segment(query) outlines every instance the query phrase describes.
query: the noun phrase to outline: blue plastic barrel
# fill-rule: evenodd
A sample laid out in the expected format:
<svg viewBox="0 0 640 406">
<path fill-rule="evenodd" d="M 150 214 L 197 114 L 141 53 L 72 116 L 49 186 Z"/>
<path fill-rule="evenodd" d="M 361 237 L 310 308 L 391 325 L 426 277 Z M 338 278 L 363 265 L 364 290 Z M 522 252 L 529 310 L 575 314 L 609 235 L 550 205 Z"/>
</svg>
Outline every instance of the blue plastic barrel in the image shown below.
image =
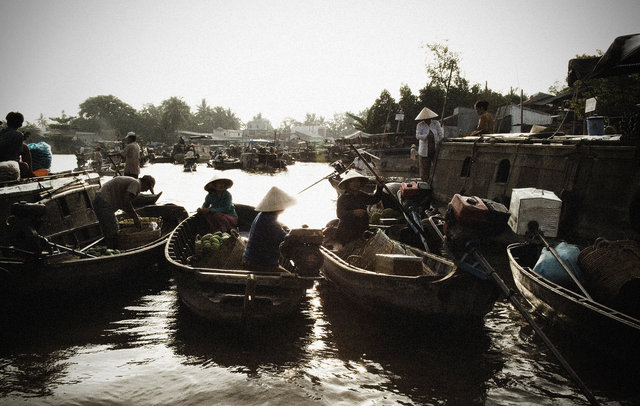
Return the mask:
<svg viewBox="0 0 640 406">
<path fill-rule="evenodd" d="M 592 116 L 587 119 L 587 131 L 588 135 L 600 135 L 604 134 L 604 117 L 600 116 Z"/>
</svg>

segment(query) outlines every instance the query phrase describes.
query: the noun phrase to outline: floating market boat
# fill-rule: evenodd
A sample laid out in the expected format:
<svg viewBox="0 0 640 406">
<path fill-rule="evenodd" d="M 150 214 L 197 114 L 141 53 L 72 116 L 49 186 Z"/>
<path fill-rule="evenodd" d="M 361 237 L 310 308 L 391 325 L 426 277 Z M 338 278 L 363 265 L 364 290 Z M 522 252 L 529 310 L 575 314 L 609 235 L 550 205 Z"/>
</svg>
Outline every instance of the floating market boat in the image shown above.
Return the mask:
<svg viewBox="0 0 640 406">
<path fill-rule="evenodd" d="M 181 302 L 194 314 L 207 321 L 237 324 L 266 322 L 292 315 L 297 309 L 307 290 L 312 286 L 314 278 L 302 276 L 298 273 L 284 270 L 276 272 L 252 272 L 245 269 L 235 261 L 241 257 L 244 250 L 242 243 L 233 246 L 233 252 L 226 252 L 224 257 L 211 257 L 218 264 L 225 263 L 229 265 L 209 265 L 196 261 L 196 239 L 208 233 L 208 224 L 201 215 L 196 214 L 183 221 L 173 232 L 166 247 L 165 255 L 173 270 Z M 249 230 L 256 213 L 251 206 L 235 204 L 239 219 L 239 231 L 244 232 Z"/>
<path fill-rule="evenodd" d="M 162 192 L 156 194 L 148 193 L 140 193 L 134 198 L 132 202 L 135 207 L 141 207 L 155 204 L 162 194 Z"/>
<path fill-rule="evenodd" d="M 188 214 L 183 207 L 170 204 L 148 206 L 136 209 L 141 217 L 153 219 L 157 227 L 139 232 L 126 233 L 121 228 L 119 244 L 121 251 L 99 249 L 106 255 L 96 256 L 102 235 L 94 212 L 87 206 L 83 217 L 81 211 L 76 211 L 76 215 L 87 220 L 82 224 L 61 230 L 54 224 L 38 227 L 38 214 L 47 217 L 44 212 L 63 206 L 77 197 L 68 191 L 33 204 L 21 204 L 14 206 L 8 223 L 12 235 L 9 241 L 4 240 L 0 250 L 0 268 L 2 272 L 0 287 L 3 299 L 11 302 L 36 304 L 45 298 L 57 298 L 89 295 L 93 292 L 106 292 L 108 286 L 137 278 L 142 278 L 157 270 L 156 266 L 164 263 L 164 248 L 170 233 Z M 61 216 L 60 221 L 65 222 L 65 216 Z"/>
<path fill-rule="evenodd" d="M 238 169 L 242 169 L 243 165 L 242 166 L 242 161 L 238 158 L 225 158 L 221 160 L 212 159 L 208 165 L 212 167 L 217 170 Z"/>
<path fill-rule="evenodd" d="M 371 244 L 372 250 L 365 250 L 358 254 L 337 253 L 326 247 L 320 248 L 325 260 L 321 271 L 322 275 L 353 301 L 367 309 L 377 312 L 389 314 L 449 321 L 481 322 L 483 318 L 492 308 L 500 293 L 492 282 L 460 269 L 450 260 L 389 239 L 385 243 L 377 242 Z M 391 250 L 384 248 L 390 241 L 395 248 Z M 374 237 L 381 236 L 382 232 L 378 231 Z M 376 255 L 376 251 L 385 253 Z"/>
<path fill-rule="evenodd" d="M 631 358 L 637 360 L 640 353 L 640 320 L 585 296 L 584 294 L 564 287 L 536 273 L 533 269 L 540 255 L 542 246 L 525 242 L 508 245 L 507 250 L 511 270 L 516 287 L 532 307 L 534 311 L 547 320 L 553 328 L 595 345 L 602 351 L 620 358 Z"/>
</svg>

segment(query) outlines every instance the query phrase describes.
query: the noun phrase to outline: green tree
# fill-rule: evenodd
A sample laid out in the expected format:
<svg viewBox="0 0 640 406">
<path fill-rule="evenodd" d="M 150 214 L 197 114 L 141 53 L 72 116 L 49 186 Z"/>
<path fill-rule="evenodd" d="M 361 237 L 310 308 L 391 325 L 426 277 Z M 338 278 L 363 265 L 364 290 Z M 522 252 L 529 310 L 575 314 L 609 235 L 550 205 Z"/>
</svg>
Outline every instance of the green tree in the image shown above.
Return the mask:
<svg viewBox="0 0 640 406">
<path fill-rule="evenodd" d="M 347 113 L 335 113 L 332 119 L 326 122 L 327 128 L 327 136 L 335 138 L 341 137 L 353 133 L 354 127 L 354 119 L 348 116 Z"/>
<path fill-rule="evenodd" d="M 160 108 L 150 103 L 145 105 L 144 105 L 138 115 L 140 128 L 144 128 L 146 134 L 150 141 L 164 142 L 170 145 L 174 142 L 168 135 L 162 125 L 162 112 Z"/>
<path fill-rule="evenodd" d="M 91 131 L 97 131 L 107 132 L 114 129 L 116 138 L 121 139 L 130 131 L 137 130 L 138 119 L 136 110 L 113 95 L 99 95 L 101 96 L 90 97 L 79 105 L 79 117 L 74 124 L 80 129 Z"/>
<path fill-rule="evenodd" d="M 72 129 L 72 122 L 78 117 L 71 116 L 67 116 L 63 109 L 60 116 L 61 117 L 49 117 L 49 120 L 55 122 L 49 125 L 50 129 L 55 129 L 63 131 L 68 131 Z"/>
<path fill-rule="evenodd" d="M 384 89 L 369 110 L 368 114 L 372 116 L 368 118 L 369 126 L 369 133 L 383 133 L 395 131 L 395 127 L 394 122 L 395 114 L 399 111 L 399 107 L 391 95 L 388 90 Z"/>
<path fill-rule="evenodd" d="M 355 130 L 360 131 L 367 133 L 376 133 L 375 129 L 374 129 L 372 109 L 371 108 L 367 108 L 362 111 L 356 115 L 350 112 L 346 112 L 345 115 L 352 121 L 352 125 Z"/>
<path fill-rule="evenodd" d="M 167 136 L 171 136 L 178 130 L 184 129 L 191 121 L 190 107 L 179 97 L 172 97 L 163 101 L 160 106 L 161 116 L 161 126 Z"/>
</svg>

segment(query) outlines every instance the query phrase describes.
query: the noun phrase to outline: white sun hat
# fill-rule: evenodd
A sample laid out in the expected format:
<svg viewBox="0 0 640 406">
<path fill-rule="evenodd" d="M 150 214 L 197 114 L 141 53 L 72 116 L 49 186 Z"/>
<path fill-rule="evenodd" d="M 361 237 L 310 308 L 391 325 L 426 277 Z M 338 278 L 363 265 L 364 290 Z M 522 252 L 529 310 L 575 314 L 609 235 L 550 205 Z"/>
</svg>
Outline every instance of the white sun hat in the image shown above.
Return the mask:
<svg viewBox="0 0 640 406">
<path fill-rule="evenodd" d="M 422 120 L 434 118 L 438 116 L 435 112 L 434 112 L 425 106 L 421 111 L 416 117 L 415 120 Z"/>
<path fill-rule="evenodd" d="M 339 183 L 338 186 L 341 189 L 345 189 L 347 182 L 351 181 L 353 179 L 361 179 L 366 182 L 368 182 L 368 180 L 367 176 L 361 174 L 356 171 L 349 171 Z"/>
<path fill-rule="evenodd" d="M 265 212 L 270 212 L 281 211 L 295 204 L 296 200 L 291 196 L 286 193 L 282 190 L 275 186 L 274 185 L 267 193 L 259 204 L 255 208 L 256 211 Z"/>
</svg>

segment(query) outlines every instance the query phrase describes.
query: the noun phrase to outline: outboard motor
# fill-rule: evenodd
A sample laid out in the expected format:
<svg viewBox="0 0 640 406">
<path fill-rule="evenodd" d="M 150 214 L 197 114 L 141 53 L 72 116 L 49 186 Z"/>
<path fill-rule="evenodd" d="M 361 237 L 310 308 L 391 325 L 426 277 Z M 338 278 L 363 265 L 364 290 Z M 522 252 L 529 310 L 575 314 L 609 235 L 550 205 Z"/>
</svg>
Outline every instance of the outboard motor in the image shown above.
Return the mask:
<svg viewBox="0 0 640 406">
<path fill-rule="evenodd" d="M 9 228 L 9 239 L 11 244 L 16 247 L 27 251 L 39 253 L 48 248 L 47 241 L 35 231 L 42 222 L 42 218 L 46 213 L 46 206 L 39 203 L 29 203 L 22 201 L 11 204 L 10 215 L 7 219 L 7 224 Z"/>
<path fill-rule="evenodd" d="M 464 251 L 467 243 L 471 241 L 479 241 L 499 235 L 508 228 L 507 224 L 509 217 L 509 211 L 505 206 L 497 202 L 487 199 L 482 199 L 476 196 L 464 196 L 457 194 L 452 198 L 445 216 L 444 232 L 447 238 L 449 246 L 455 254 L 459 254 Z"/>
<path fill-rule="evenodd" d="M 300 228 L 298 229 L 292 229 L 285 238 L 280 247 L 281 255 L 286 259 L 286 263 L 293 263 L 293 267 L 292 272 L 305 277 L 318 277 L 320 268 L 323 266 L 324 258 L 319 249 L 323 241 L 323 232 L 319 229 Z"/>
</svg>

